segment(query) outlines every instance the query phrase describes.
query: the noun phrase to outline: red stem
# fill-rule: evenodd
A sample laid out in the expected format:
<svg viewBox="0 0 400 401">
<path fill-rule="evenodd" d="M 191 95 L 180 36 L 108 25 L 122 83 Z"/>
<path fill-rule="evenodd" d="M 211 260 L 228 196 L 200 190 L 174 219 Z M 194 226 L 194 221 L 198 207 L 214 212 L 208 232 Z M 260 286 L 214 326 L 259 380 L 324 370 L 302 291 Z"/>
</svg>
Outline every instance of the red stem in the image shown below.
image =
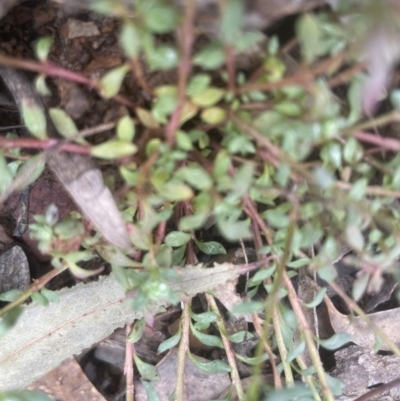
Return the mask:
<svg viewBox="0 0 400 401">
<path fill-rule="evenodd" d="M 187 81 L 191 70 L 191 52 L 194 39 L 194 25 L 195 7 L 194 0 L 188 0 L 186 8 L 185 18 L 183 22 L 181 36 L 181 43 L 182 57 L 179 65 L 178 88 L 178 101 L 177 106 L 174 111 L 166 128 L 166 138 L 167 142 L 171 147 L 175 142 L 175 134 L 178 128 L 183 108 L 185 102 Z"/>
<path fill-rule="evenodd" d="M 48 149 L 58 145 L 60 141 L 57 139 L 53 139 L 39 140 L 35 138 L 10 138 L 0 137 L 0 148 L 5 149 L 21 148 L 38 149 Z M 63 143 L 58 146 L 56 151 L 65 151 L 73 153 L 84 154 L 90 154 L 90 148 L 91 147 L 68 143 Z"/>
</svg>

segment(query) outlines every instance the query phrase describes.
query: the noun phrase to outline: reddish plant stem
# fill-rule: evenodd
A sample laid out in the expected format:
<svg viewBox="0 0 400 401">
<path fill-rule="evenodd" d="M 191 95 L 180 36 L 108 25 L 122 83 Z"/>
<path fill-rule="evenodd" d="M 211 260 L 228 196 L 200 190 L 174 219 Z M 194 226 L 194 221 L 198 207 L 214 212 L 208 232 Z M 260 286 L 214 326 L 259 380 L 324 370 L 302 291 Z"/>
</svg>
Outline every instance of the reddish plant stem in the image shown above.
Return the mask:
<svg viewBox="0 0 400 401">
<path fill-rule="evenodd" d="M 66 266 L 62 269 L 57 269 L 55 268 L 43 276 L 38 279 L 25 291 L 16 299 L 5 306 L 0 310 L 0 316 L 2 316 L 9 311 L 15 307 L 19 306 L 24 302 L 31 296 L 33 292 L 36 292 L 43 288 L 48 282 L 59 274 L 67 268 Z"/>
<path fill-rule="evenodd" d="M 226 44 L 225 49 L 225 56 L 226 64 L 228 75 L 228 85 L 229 91 L 235 92 L 236 88 L 236 79 L 235 81 L 236 73 L 235 62 L 235 58 L 232 46 Z"/>
<path fill-rule="evenodd" d="M 134 344 L 130 342 L 126 341 L 125 363 L 124 368 L 124 373 L 126 377 L 126 401 L 134 401 L 134 373 L 133 364 L 134 348 Z M 133 324 L 126 324 L 126 337 L 128 337 L 131 332 L 133 328 Z"/>
<path fill-rule="evenodd" d="M 330 88 L 333 88 L 339 85 L 347 83 L 350 79 L 352 77 L 361 71 L 362 71 L 366 68 L 365 63 L 359 63 L 343 71 L 334 77 L 328 80 L 327 83 Z"/>
<path fill-rule="evenodd" d="M 264 83 L 251 83 L 236 89 L 238 93 L 245 93 L 251 91 L 270 91 L 292 85 L 301 85 L 306 86 L 315 82 L 315 76 L 319 75 L 324 73 L 333 67 L 338 67 L 342 64 L 346 57 L 346 53 L 344 52 L 332 57 L 324 60 L 313 67 L 309 67 L 301 69 L 295 74 L 289 77 L 274 82 Z"/>
<path fill-rule="evenodd" d="M 54 139 L 39 140 L 35 138 L 8 138 L 0 137 L 0 148 L 5 149 L 21 148 L 38 149 L 48 149 L 57 146 L 57 151 L 62 151 L 80 154 L 84 154 L 89 155 L 90 153 L 90 148 L 91 147 L 68 143 L 60 143 L 60 140 Z"/>
<path fill-rule="evenodd" d="M 89 87 L 89 88 L 99 90 L 100 88 L 99 83 L 96 81 L 86 77 L 81 74 L 62 68 L 48 61 L 43 63 L 39 63 L 34 61 L 18 59 L 6 56 L 7 55 L 0 54 L 0 65 L 36 72 L 48 76 L 52 76 L 66 79 L 73 82 L 82 84 Z M 135 104 L 121 95 L 117 95 L 113 98 L 118 102 L 127 106 L 134 108 Z"/>
<path fill-rule="evenodd" d="M 355 401 L 366 401 L 378 395 L 382 394 L 391 389 L 396 387 L 400 387 L 400 378 L 397 378 L 397 379 L 379 386 L 370 391 L 354 400 Z"/>
<path fill-rule="evenodd" d="M 243 199 L 244 199 L 245 207 L 245 211 L 251 219 L 257 223 L 259 227 L 263 232 L 269 245 L 272 245 L 273 242 L 272 237 L 273 234 L 271 230 L 267 227 L 265 223 L 262 219 L 253 203 L 250 198 L 246 195 Z"/>
<path fill-rule="evenodd" d="M 354 131 L 352 134 L 355 138 L 361 141 L 373 144 L 378 146 L 382 149 L 387 149 L 393 151 L 399 151 L 400 149 L 400 141 L 393 138 L 383 137 L 378 136 L 374 134 L 369 133 L 360 131 Z"/>
<path fill-rule="evenodd" d="M 183 108 L 185 102 L 187 81 L 192 67 L 191 60 L 191 52 L 194 39 L 194 20 L 196 8 L 195 0 L 186 0 L 185 15 L 180 35 L 181 41 L 181 48 L 182 56 L 178 70 L 178 100 L 176 108 L 172 114 L 166 129 L 166 140 L 168 145 L 172 146 L 175 142 L 175 135 L 179 125 Z"/>
<path fill-rule="evenodd" d="M 160 223 L 157 229 L 156 238 L 156 245 L 158 246 L 161 244 L 165 237 L 166 228 L 167 224 L 166 221 L 164 221 Z"/>
</svg>

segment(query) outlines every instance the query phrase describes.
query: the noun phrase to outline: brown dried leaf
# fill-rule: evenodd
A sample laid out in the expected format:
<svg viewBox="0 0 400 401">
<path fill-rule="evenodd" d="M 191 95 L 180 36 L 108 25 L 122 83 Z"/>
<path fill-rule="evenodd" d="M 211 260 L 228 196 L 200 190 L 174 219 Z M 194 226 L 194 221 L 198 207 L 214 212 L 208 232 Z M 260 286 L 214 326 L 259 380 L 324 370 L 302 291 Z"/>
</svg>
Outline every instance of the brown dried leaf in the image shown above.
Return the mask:
<svg viewBox="0 0 400 401">
<path fill-rule="evenodd" d="M 6 334 L 0 341 L 0 391 L 16 389 L 25 387 L 59 365 L 63 360 L 100 341 L 112 333 L 115 329 L 143 316 L 143 312 L 134 312 L 130 310 L 122 303 L 125 297 L 124 290 L 111 275 L 88 284 L 79 284 L 69 289 L 64 289 L 58 292 L 59 302 L 53 303 L 46 307 L 32 304 L 24 307 L 24 312 L 13 329 Z M 170 282 L 172 288 L 187 297 L 194 297 L 197 293 L 212 289 L 223 283 L 233 279 L 255 267 L 255 265 L 234 265 L 226 263 L 207 269 L 201 266 L 188 266 L 183 269 L 175 269 L 182 279 Z M 166 303 L 160 300 L 152 307 L 156 308 Z"/>
<path fill-rule="evenodd" d="M 376 341 L 374 333 L 371 327 L 363 320 L 359 317 L 351 318 L 338 312 L 332 302 L 325 296 L 325 301 L 333 329 L 337 332 L 347 333 L 352 336 L 352 342 L 363 347 L 373 348 Z M 374 324 L 393 341 L 396 345 L 400 345 L 400 308 L 396 308 L 390 310 L 369 314 L 367 315 L 370 320 Z M 388 349 L 383 343 L 380 349 L 386 350 Z"/>
</svg>

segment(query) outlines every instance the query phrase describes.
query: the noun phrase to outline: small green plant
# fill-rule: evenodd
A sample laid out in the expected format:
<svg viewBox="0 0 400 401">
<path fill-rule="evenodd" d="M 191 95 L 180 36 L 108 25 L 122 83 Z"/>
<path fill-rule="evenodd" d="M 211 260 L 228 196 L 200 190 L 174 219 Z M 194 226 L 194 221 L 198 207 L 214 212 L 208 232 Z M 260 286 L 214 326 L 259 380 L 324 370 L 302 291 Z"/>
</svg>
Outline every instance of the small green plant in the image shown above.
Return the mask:
<svg viewBox="0 0 400 401">
<path fill-rule="evenodd" d="M 295 71 L 289 71 L 286 51 L 275 36 L 261 43 L 255 66 L 245 70 L 238 68 L 234 58 L 248 57 L 241 52 L 263 39 L 262 32 L 244 30 L 242 2 L 235 0 L 222 2 L 221 17 L 216 23 L 217 34 L 209 35 L 207 43 L 197 49 L 194 2 L 186 1 L 183 11 L 162 0 L 136 1 L 134 8 L 122 1 L 98 0 L 90 2 L 92 10 L 121 20 L 119 39 L 127 61 L 91 84 L 104 99 L 117 97 L 127 74 L 132 74 L 149 96 L 148 106 L 135 106 L 117 122 L 114 136 L 95 146 L 83 139 L 71 118 L 60 108 L 49 112 L 58 133 L 90 156 L 114 162 L 126 188 L 117 205 L 127 226 L 131 249 L 122 250 L 109 245 L 99 233 L 93 234 L 85 229 L 81 216 L 76 213 L 58 221 L 53 207 L 43 216 L 36 216 L 30 230 L 42 250 L 52 255 L 54 266 L 60 270 L 68 268 L 79 277 L 89 275 L 77 264 L 98 254 L 111 265 L 116 278 L 131 295 L 130 306 L 137 310 L 150 310 L 155 299 L 164 298 L 175 304 L 179 299 L 167 283 L 175 274 L 172 266 L 189 266 L 196 263 L 195 250 L 210 255 L 227 253 L 221 241 L 202 241 L 198 230 L 212 222 L 226 243 L 252 241 L 260 259 L 265 259 L 265 264 L 248 282 L 248 299 L 231 313 L 263 313 L 264 321 L 255 325 L 261 339 L 254 358 L 237 357 L 252 365 L 256 374 L 265 358 L 269 358 L 275 373 L 275 387 L 280 387 L 279 369 L 284 372 L 288 389 L 271 393 L 267 400 L 290 399 L 303 393 L 307 399 L 332 400 L 337 383 L 325 374 L 316 349 L 316 341 L 304 325 L 304 315 L 290 280 L 306 265 L 328 283 L 335 279 L 332 263 L 342 256 L 340 249 L 344 243 L 352 252 L 359 272 L 352 292 L 356 301 L 366 292 L 379 288 L 383 274 L 394 274 L 400 253 L 397 199 L 400 195 L 399 140 L 369 133 L 398 119 L 398 90 L 388 94 L 394 109 L 373 118 L 366 117 L 380 97 L 372 92 L 377 73 L 387 74 L 400 53 L 392 48 L 389 59 L 376 61 L 370 48 L 375 45 L 370 32 L 383 32 L 382 47 L 391 47 L 386 38 L 400 38 L 399 12 L 394 5 L 374 2 L 343 2 L 337 11 L 328 10 L 299 16 L 296 25 L 296 41 L 300 54 Z M 185 302 L 180 331 L 159 346 L 161 352 L 179 344 L 180 365 L 175 395 L 177 400 L 183 399 L 183 366 L 189 328 L 203 344 L 226 348 L 228 363 L 201 364 L 189 355 L 199 368 L 208 372 L 230 372 L 240 400 L 258 400 L 260 383 L 254 381 L 246 395 L 241 387 L 231 346 L 235 339 L 227 335 L 213 296 L 207 295 L 210 310 L 196 315 L 191 310 L 190 301 Z M 29 165 L 35 163 L 35 173 L 18 183 L 18 188 L 34 180 L 45 167 L 39 156 L 30 158 L 16 174 L 15 160 L 10 163 L 2 152 L 0 156 L 0 189 L 4 194 Z M 40 144 L 46 142 L 46 120 L 34 106 L 26 105 L 22 112 L 26 125 Z M 145 74 L 177 69 L 177 83 L 150 87 Z M 50 42 L 46 39 L 37 44 L 37 56 L 45 74 Z M 135 356 L 135 362 L 146 380 L 155 380 L 157 374 Z M 327 348 L 338 348 L 350 339 L 337 335 L 322 344 Z M 201 330 L 212 322 L 218 322 L 220 337 L 202 334 Z M 297 388 L 292 371 L 305 378 L 308 388 Z M 311 357 L 313 372 L 306 366 L 301 356 L 306 346 Z M 161 35 L 171 35 L 178 27 L 180 32 L 176 40 L 160 41 Z M 250 301 L 261 289 L 269 294 L 265 301 Z M 321 301 L 324 293 L 320 291 L 306 307 L 313 307 Z M 6 156 L 19 156 L 23 148 L 15 146 Z M 339 99 L 335 90 L 340 85 L 348 96 Z M 292 337 L 299 326 L 303 328 L 298 343 Z M 281 301 L 287 296 L 293 309 L 286 310 Z M 395 14 L 384 23 L 377 16 Z M 136 332 L 129 342 L 135 343 L 141 335 Z M 273 338 L 276 347 L 267 344 L 266 338 Z M 273 360 L 277 354 L 281 362 L 278 368 Z M 369 73 L 364 72 L 366 56 Z M 314 257 L 313 248 L 320 250 Z"/>
</svg>

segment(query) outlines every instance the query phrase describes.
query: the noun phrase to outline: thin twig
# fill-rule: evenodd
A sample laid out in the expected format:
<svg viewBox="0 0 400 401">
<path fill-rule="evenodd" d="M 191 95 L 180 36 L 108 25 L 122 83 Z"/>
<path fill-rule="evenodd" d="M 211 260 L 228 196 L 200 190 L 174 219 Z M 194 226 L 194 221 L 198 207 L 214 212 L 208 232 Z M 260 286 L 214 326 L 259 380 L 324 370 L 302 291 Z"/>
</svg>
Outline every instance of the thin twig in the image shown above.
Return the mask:
<svg viewBox="0 0 400 401">
<path fill-rule="evenodd" d="M 29 60 L 18 59 L 1 54 L 0 55 L 0 65 L 36 72 L 48 76 L 63 78 L 76 83 L 82 84 L 92 89 L 100 90 L 99 83 L 86 77 L 81 74 L 65 69 L 57 65 L 47 61 L 48 62 L 41 63 Z M 136 104 L 121 95 L 117 95 L 113 98 L 118 102 L 132 108 L 136 107 Z"/>
<path fill-rule="evenodd" d="M 236 390 L 238 399 L 240 401 L 244 401 L 245 397 L 240 378 L 236 363 L 235 356 L 231 343 L 225 335 L 226 331 L 221 314 L 218 308 L 214 298 L 210 295 L 206 293 L 206 299 L 211 309 L 218 317 L 217 321 L 217 325 L 219 330 L 222 335 L 222 340 L 226 353 L 229 365 L 231 369 L 231 375 L 232 383 Z"/>
<path fill-rule="evenodd" d="M 21 148 L 22 149 L 49 149 L 58 145 L 61 145 L 57 149 L 58 151 L 67 152 L 90 155 L 90 147 L 82 145 L 67 143 L 61 143 L 62 141 L 58 139 L 49 139 L 41 140 L 34 138 L 10 138 L 0 137 L 0 148 L 5 149 Z"/>
<path fill-rule="evenodd" d="M 128 341 L 126 341 L 125 363 L 124 368 L 124 373 L 126 377 L 126 401 L 134 401 L 134 373 L 133 364 L 134 348 L 134 344 Z M 126 337 L 128 337 L 131 332 L 133 328 L 133 324 L 126 324 Z"/>
<path fill-rule="evenodd" d="M 303 334 L 308 348 L 311 359 L 319 379 L 324 400 L 329 401 L 334 401 L 334 398 L 328 384 L 324 370 L 319 356 L 318 351 L 313 339 L 313 333 L 307 322 L 307 320 L 305 316 L 292 283 L 285 270 L 282 278 L 288 292 L 289 301 L 298 320 L 299 328 Z"/>
<path fill-rule="evenodd" d="M 184 302 L 181 320 L 182 330 L 182 334 L 179 346 L 178 353 L 177 378 L 176 386 L 175 391 L 175 401 L 182 401 L 186 400 L 185 389 L 185 364 L 187 353 L 189 349 L 189 339 L 190 317 L 190 310 L 189 312 L 190 305 L 188 302 Z"/>
<path fill-rule="evenodd" d="M 19 306 L 29 298 L 33 293 L 38 291 L 44 287 L 49 281 L 58 275 L 62 272 L 68 268 L 66 266 L 62 269 L 57 269 L 55 268 L 37 280 L 26 290 L 21 294 L 13 301 L 9 303 L 0 310 L 0 317 L 4 315 L 9 311 L 15 307 Z"/>
<path fill-rule="evenodd" d="M 380 395 L 387 391 L 388 391 L 393 388 L 398 387 L 400 386 L 400 378 L 398 378 L 388 383 L 386 383 L 370 391 L 354 400 L 355 401 L 366 401 L 378 395 Z"/>
</svg>

